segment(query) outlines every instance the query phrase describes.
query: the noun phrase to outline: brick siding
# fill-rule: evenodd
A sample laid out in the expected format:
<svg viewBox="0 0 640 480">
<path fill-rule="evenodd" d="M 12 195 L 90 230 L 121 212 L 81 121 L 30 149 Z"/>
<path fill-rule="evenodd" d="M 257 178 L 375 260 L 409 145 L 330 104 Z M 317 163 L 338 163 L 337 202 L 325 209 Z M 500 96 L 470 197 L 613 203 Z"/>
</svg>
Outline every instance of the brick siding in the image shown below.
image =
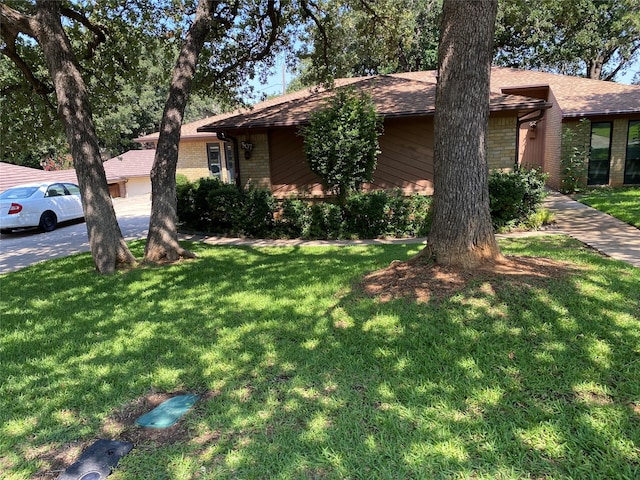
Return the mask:
<svg viewBox="0 0 640 480">
<path fill-rule="evenodd" d="M 185 140 L 180 141 L 177 168 L 177 173 L 185 175 L 189 181 L 195 181 L 201 178 L 211 176 L 208 168 L 207 149 L 207 143 L 223 143 L 216 139 L 210 138 L 211 139 Z"/>
<path fill-rule="evenodd" d="M 543 172 L 550 174 L 547 182 L 550 187 L 557 189 L 560 187 L 561 163 L 562 137 L 562 112 L 555 97 L 552 92 L 549 92 L 548 102 L 552 103 L 552 108 L 547 110 L 543 119 L 545 123 L 545 139 L 543 165 Z"/>
<path fill-rule="evenodd" d="M 515 161 L 516 148 L 515 143 L 515 132 L 517 121 L 516 116 L 491 116 L 489 119 L 488 140 L 487 151 L 488 164 L 490 169 L 496 169 L 509 170 L 513 168 Z"/>
<path fill-rule="evenodd" d="M 266 133 L 261 134 L 255 134 L 248 136 L 242 136 L 237 139 L 239 144 L 243 141 L 251 142 L 253 146 L 249 160 L 246 158 L 243 150 L 239 148 L 240 164 L 240 177 L 241 185 L 246 188 L 250 187 L 264 189 L 271 189 L 271 175 L 268 137 Z"/>
</svg>

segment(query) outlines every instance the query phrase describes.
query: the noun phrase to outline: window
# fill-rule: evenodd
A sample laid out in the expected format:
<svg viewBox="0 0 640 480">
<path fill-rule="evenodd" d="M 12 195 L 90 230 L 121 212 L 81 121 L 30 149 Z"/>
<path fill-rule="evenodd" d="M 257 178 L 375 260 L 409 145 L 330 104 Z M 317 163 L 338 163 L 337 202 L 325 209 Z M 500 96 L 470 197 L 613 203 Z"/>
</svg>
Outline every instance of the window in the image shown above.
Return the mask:
<svg viewBox="0 0 640 480">
<path fill-rule="evenodd" d="M 207 148 L 208 166 L 211 175 L 216 177 L 222 180 L 221 173 L 222 169 L 221 166 L 221 158 L 220 145 L 216 143 L 217 144 L 207 144 Z"/>
<path fill-rule="evenodd" d="M 221 144 L 217 143 L 207 144 L 208 167 L 211 175 L 218 178 L 225 183 L 235 183 L 235 172 L 232 143 L 225 141 L 223 149 L 221 152 Z"/>
<path fill-rule="evenodd" d="M 62 184 L 56 183 L 58 184 L 53 184 L 49 186 L 47 191 L 45 195 L 45 197 L 49 197 L 64 196 L 65 194 L 64 186 Z"/>
<path fill-rule="evenodd" d="M 593 122 L 591 125 L 591 145 L 588 169 L 588 185 L 605 185 L 609 183 L 609 176 L 611 145 L 612 122 Z"/>
<path fill-rule="evenodd" d="M 640 184 L 640 120 L 629 121 L 626 154 L 624 180 L 624 184 Z"/>
<path fill-rule="evenodd" d="M 227 172 L 228 183 L 235 183 L 235 169 L 233 153 L 232 144 L 229 142 L 225 142 L 225 160 Z"/>
<path fill-rule="evenodd" d="M 74 184 L 65 183 L 64 185 L 67 193 L 69 195 L 80 195 L 80 190 L 78 186 Z"/>
</svg>

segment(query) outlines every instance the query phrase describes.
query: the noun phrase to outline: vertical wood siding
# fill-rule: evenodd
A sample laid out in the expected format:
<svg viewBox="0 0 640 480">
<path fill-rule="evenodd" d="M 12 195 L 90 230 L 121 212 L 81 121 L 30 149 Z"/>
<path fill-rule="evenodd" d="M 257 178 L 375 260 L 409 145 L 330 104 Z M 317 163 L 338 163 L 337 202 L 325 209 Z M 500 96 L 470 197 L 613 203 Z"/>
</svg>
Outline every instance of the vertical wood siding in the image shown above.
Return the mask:
<svg viewBox="0 0 640 480">
<path fill-rule="evenodd" d="M 433 122 L 429 120 L 398 119 L 385 121 L 385 130 L 379 141 L 382 153 L 378 156 L 378 162 L 372 183 L 364 186 L 364 190 L 380 189 L 391 190 L 399 188 L 406 194 L 420 193 L 430 195 L 433 191 Z M 304 159 L 302 136 L 297 136 L 295 128 L 272 129 L 269 138 L 272 189 L 276 197 L 305 194 L 315 196 L 323 196 L 319 178 L 310 170 Z"/>
</svg>

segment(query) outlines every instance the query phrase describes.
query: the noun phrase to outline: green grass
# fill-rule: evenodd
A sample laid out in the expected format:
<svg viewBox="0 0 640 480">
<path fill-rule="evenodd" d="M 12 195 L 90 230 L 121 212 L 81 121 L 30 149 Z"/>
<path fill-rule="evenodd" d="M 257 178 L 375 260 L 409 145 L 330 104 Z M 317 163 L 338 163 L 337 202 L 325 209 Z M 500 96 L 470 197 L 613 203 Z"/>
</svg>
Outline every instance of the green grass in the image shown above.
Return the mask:
<svg viewBox="0 0 640 480">
<path fill-rule="evenodd" d="M 610 188 L 603 187 L 603 188 L 592 189 L 575 197 L 582 203 L 589 205 L 599 210 L 609 214 L 635 227 L 640 228 L 640 187 Z"/>
<path fill-rule="evenodd" d="M 352 285 L 364 274 L 415 254 L 420 246 L 248 248 L 191 245 L 201 258 L 162 268 L 141 268 L 107 277 L 93 273 L 89 254 L 48 262 L 0 277 L 0 478 L 27 479 L 48 465 L 42 460 L 62 445 L 104 437 L 107 417 L 150 391 L 211 393 L 185 417 L 186 440 L 167 445 L 139 444 L 122 461 L 112 480 L 143 479 L 423 478 L 428 479 L 631 479 L 640 477 L 640 269 L 600 257 L 563 236 L 505 240 L 500 244 L 506 254 L 545 256 L 572 262 L 576 271 L 568 278 L 543 281 L 530 287 L 502 284 L 471 286 L 467 292 L 424 305 L 405 299 L 384 303 L 362 296 Z"/>
</svg>

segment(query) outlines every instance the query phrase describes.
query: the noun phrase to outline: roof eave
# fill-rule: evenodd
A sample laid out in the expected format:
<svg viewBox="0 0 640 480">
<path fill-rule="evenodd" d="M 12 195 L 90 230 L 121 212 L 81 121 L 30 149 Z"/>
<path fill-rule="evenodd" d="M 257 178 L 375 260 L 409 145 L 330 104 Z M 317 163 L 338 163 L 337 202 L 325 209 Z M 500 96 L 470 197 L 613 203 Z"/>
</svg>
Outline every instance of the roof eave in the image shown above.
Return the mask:
<svg viewBox="0 0 640 480">
<path fill-rule="evenodd" d="M 563 118 L 580 118 L 585 117 L 608 116 L 637 115 L 640 114 L 639 108 L 634 110 L 615 110 L 593 111 L 586 112 L 582 111 L 574 112 L 563 112 Z"/>
</svg>

